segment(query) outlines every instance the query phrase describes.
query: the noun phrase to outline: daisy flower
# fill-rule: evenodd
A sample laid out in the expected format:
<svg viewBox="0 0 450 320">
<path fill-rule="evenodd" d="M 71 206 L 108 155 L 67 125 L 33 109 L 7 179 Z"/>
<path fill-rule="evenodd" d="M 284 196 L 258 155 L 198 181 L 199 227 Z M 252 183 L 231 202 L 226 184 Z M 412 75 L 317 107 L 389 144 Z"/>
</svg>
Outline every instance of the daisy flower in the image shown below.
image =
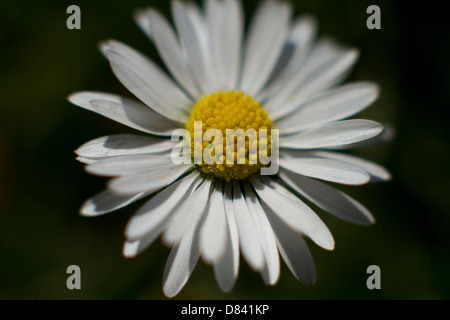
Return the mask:
<svg viewBox="0 0 450 320">
<path fill-rule="evenodd" d="M 333 250 L 335 245 L 331 232 L 310 206 L 317 207 L 343 220 L 362 225 L 372 224 L 375 220 L 363 205 L 326 182 L 348 185 L 362 185 L 371 181 L 391 179 L 389 172 L 378 164 L 340 151 L 384 139 L 383 126 L 373 121 L 349 118 L 366 108 L 378 98 L 378 86 L 368 81 L 339 85 L 359 57 L 357 49 L 342 47 L 329 38 L 316 40 L 316 22 L 310 15 L 292 19 L 292 8 L 288 3 L 268 0 L 261 3 L 244 38 L 244 16 L 240 0 L 206 0 L 204 11 L 193 3 L 173 0 L 171 4 L 174 26 L 153 8 L 139 11 L 135 17 L 140 27 L 155 45 L 168 70 L 169 74 L 141 53 L 118 41 L 106 41 L 100 46 L 116 77 L 138 99 L 134 100 L 113 94 L 94 92 L 78 92 L 69 97 L 70 102 L 144 133 L 106 136 L 86 143 L 77 150 L 78 160 L 85 164 L 88 173 L 111 178 L 105 191 L 84 202 L 80 213 L 85 216 L 96 216 L 114 211 L 145 197 L 151 197 L 132 217 L 126 227 L 123 253 L 125 257 L 135 257 L 161 236 L 164 243 L 172 247 L 164 272 L 163 289 L 168 298 L 177 295 L 188 280 L 200 257 L 212 266 L 219 286 L 223 291 L 229 292 L 237 280 L 241 255 L 252 269 L 261 273 L 264 283 L 275 285 L 280 275 L 280 256 L 297 279 L 306 284 L 313 284 L 316 279 L 315 265 L 304 237 L 327 250 Z M 241 164 L 174 163 L 172 154 L 179 148 L 179 141 L 171 136 L 180 128 L 194 134 L 194 123 L 201 121 L 201 133 L 212 128 L 224 133 L 226 129 L 265 129 L 278 134 L 269 136 L 269 152 L 278 157 L 279 169 L 272 175 L 260 174 L 267 166 L 260 161 L 250 164 L 249 143 L 231 155 L 245 159 Z M 209 143 L 202 142 L 199 150 L 203 152 Z M 262 144 L 263 138 L 258 134 L 256 144 Z M 195 140 L 187 140 L 194 151 Z M 218 142 L 226 149 L 224 138 Z"/>
</svg>

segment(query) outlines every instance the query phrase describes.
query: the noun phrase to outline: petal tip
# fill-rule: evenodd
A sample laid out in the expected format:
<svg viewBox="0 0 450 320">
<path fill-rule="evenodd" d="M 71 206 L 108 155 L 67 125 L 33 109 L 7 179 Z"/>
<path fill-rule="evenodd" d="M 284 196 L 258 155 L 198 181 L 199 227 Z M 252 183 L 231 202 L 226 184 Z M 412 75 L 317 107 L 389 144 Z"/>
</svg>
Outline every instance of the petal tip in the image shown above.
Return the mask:
<svg viewBox="0 0 450 320">
<path fill-rule="evenodd" d="M 98 211 L 94 200 L 92 199 L 88 199 L 82 204 L 80 209 L 79 212 L 79 213 L 81 216 L 90 218 L 91 217 L 95 217 L 106 214 L 107 212 L 102 211 Z"/>
<path fill-rule="evenodd" d="M 109 40 L 107 40 L 99 42 L 98 47 L 101 52 L 103 55 L 103 56 L 107 58 L 107 53 L 110 49 L 111 50 L 109 43 Z"/>
<path fill-rule="evenodd" d="M 334 251 L 335 247 L 335 242 L 333 237 L 331 233 L 328 234 L 328 235 L 319 241 L 316 242 L 317 245 L 328 251 Z"/>
<path fill-rule="evenodd" d="M 169 298 L 171 298 L 175 297 L 178 293 L 179 292 L 172 292 L 170 288 L 163 287 L 163 291 L 165 296 Z"/>
<path fill-rule="evenodd" d="M 122 253 L 123 257 L 128 259 L 136 257 L 138 253 L 138 248 L 140 243 L 138 239 L 137 241 L 131 241 L 133 242 L 126 241 L 123 246 Z"/>
<path fill-rule="evenodd" d="M 67 96 L 67 100 L 71 103 L 78 106 L 83 107 L 87 104 L 90 103 L 86 100 L 86 96 L 88 92 L 82 91 L 78 91 L 80 92 L 75 92 Z"/>
<path fill-rule="evenodd" d="M 302 281 L 304 285 L 311 287 L 315 285 L 317 281 L 317 280 L 314 276 L 314 278 L 303 281 Z"/>
<path fill-rule="evenodd" d="M 87 200 L 81 207 L 79 213 L 81 216 L 86 217 L 91 217 L 96 216 L 95 211 L 95 209 L 93 203 L 89 200 Z"/>
</svg>

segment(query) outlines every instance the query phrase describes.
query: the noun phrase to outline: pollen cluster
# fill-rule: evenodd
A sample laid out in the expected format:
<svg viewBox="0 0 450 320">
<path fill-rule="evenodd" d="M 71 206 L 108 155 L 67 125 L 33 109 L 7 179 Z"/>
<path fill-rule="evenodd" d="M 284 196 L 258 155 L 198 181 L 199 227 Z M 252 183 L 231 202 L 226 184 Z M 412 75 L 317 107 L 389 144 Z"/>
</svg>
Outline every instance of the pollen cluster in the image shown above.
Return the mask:
<svg viewBox="0 0 450 320">
<path fill-rule="evenodd" d="M 263 165 L 260 160 L 260 155 L 270 156 L 271 148 L 271 136 L 272 122 L 268 117 L 266 112 L 261 108 L 259 103 L 249 96 L 245 96 L 242 91 L 232 91 L 226 92 L 221 91 L 202 97 L 193 107 L 186 128 L 191 134 L 191 156 L 198 168 L 202 173 L 227 181 L 244 179 L 250 175 L 258 172 Z M 239 143 L 236 134 L 230 134 L 231 130 L 238 132 L 240 128 L 244 132 L 249 133 L 245 139 L 245 143 Z M 216 161 L 212 162 L 204 159 L 204 152 L 207 147 Z M 207 133 L 212 131 L 220 134 L 209 137 Z M 227 134 L 230 141 L 227 142 Z M 199 140 L 199 136 L 204 138 Z M 200 157 L 201 161 L 196 161 Z"/>
</svg>

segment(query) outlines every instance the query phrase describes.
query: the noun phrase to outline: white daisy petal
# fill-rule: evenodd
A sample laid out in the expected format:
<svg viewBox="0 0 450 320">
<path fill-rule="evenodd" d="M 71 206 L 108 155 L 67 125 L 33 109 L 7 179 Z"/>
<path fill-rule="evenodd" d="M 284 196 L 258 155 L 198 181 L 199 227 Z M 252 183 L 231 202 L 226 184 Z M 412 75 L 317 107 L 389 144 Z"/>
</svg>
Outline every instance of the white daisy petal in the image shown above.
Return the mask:
<svg viewBox="0 0 450 320">
<path fill-rule="evenodd" d="M 127 240 L 138 240 L 146 236 L 151 233 L 155 233 L 153 238 L 156 238 L 163 230 L 169 218 L 176 208 L 182 206 L 186 201 L 191 193 L 193 192 L 200 182 L 198 172 L 194 172 L 189 175 L 175 182 L 157 194 L 136 212 L 130 220 L 127 225 L 125 233 Z"/>
<path fill-rule="evenodd" d="M 210 93 L 214 85 L 214 80 L 208 70 L 211 70 L 211 56 L 208 45 L 207 38 L 206 22 L 202 14 L 194 4 L 184 2 L 177 0 L 172 0 L 172 12 L 180 40 L 184 47 L 192 70 L 197 82 L 200 86 L 202 93 Z"/>
<path fill-rule="evenodd" d="M 220 260 L 214 263 L 214 273 L 217 281 L 221 289 L 226 292 L 230 291 L 234 285 L 237 279 L 239 271 L 239 258 L 240 254 L 239 245 L 239 235 L 234 214 L 233 201 L 233 197 L 231 185 L 229 183 L 225 185 L 223 197 L 228 226 L 227 239 L 227 246 L 224 254 Z"/>
<path fill-rule="evenodd" d="M 192 102 L 189 97 L 185 94 L 161 68 L 150 59 L 141 53 L 129 46 L 116 40 L 110 40 L 101 44 L 105 47 L 106 55 L 107 57 L 109 52 L 113 52 L 121 56 L 122 60 L 126 67 L 136 73 L 137 76 L 141 77 L 154 92 L 153 99 L 164 104 L 168 104 L 182 111 L 189 111 Z"/>
<path fill-rule="evenodd" d="M 317 23 L 313 16 L 305 15 L 296 19 L 292 28 L 288 41 L 289 45 L 295 46 L 295 50 L 292 55 L 289 61 L 284 70 L 284 74 L 280 74 L 280 80 L 286 79 L 291 76 L 302 66 L 304 62 L 311 50 L 316 35 L 317 29 Z"/>
<path fill-rule="evenodd" d="M 255 219 L 252 213 L 249 209 L 243 192 L 238 182 L 233 182 L 233 207 L 234 215 L 238 229 L 239 235 L 240 246 L 243 256 L 251 268 L 257 271 L 262 269 L 264 265 L 264 258 L 258 231 L 255 228 Z"/>
<path fill-rule="evenodd" d="M 392 177 L 391 173 L 384 167 L 371 161 L 352 155 L 339 153 L 335 152 L 319 151 L 315 151 L 311 153 L 311 154 L 326 158 L 333 159 L 349 163 L 357 166 L 365 170 L 375 181 L 379 180 L 386 181 L 390 180 Z"/>
<path fill-rule="evenodd" d="M 282 52 L 287 37 L 289 33 L 289 26 L 292 8 L 289 4 L 266 0 L 259 8 L 252 22 L 249 30 L 244 59 L 241 87 L 245 94 L 252 96 L 256 96 L 267 82 Z"/>
<path fill-rule="evenodd" d="M 118 135 L 114 135 L 102 137 L 88 142 L 83 145 L 74 152 L 81 157 L 92 158 L 113 157 L 117 156 L 145 154 L 153 154 L 172 150 L 175 147 L 176 143 L 168 139 L 163 139 L 152 136 L 142 136 L 127 134 L 120 134 Z"/>
<path fill-rule="evenodd" d="M 163 289 L 166 296 L 170 298 L 176 295 L 184 286 L 188 280 L 197 263 L 199 258 L 198 237 L 198 233 L 195 228 L 188 231 L 183 237 L 180 242 L 175 245 L 172 250 L 166 263 L 163 279 Z"/>
<path fill-rule="evenodd" d="M 267 176 L 260 176 L 259 179 L 263 184 L 272 189 L 295 201 L 299 200 L 298 199 L 298 196 L 294 194 L 289 191 L 276 180 L 271 177 Z"/>
<path fill-rule="evenodd" d="M 151 168 L 146 171 L 130 175 L 120 177 L 112 179 L 108 184 L 108 189 L 122 195 L 127 195 L 142 192 L 147 192 L 152 193 L 157 191 L 176 180 L 188 170 L 193 167 L 190 165 L 173 165 L 170 167 L 166 167 L 163 171 L 161 167 Z"/>
<path fill-rule="evenodd" d="M 83 157 L 79 156 L 75 158 L 77 159 L 76 160 L 84 164 L 92 164 L 104 159 L 105 158 L 95 158 Z"/>
<path fill-rule="evenodd" d="M 147 194 L 143 193 L 139 193 L 134 195 L 126 196 L 121 196 L 113 193 L 108 190 L 105 190 L 93 197 L 85 201 L 82 206 L 80 210 L 81 215 L 90 217 L 102 215 L 119 209 L 124 207 L 142 198 Z"/>
<path fill-rule="evenodd" d="M 247 205 L 255 220 L 255 226 L 258 230 L 265 260 L 265 265 L 261 273 L 266 284 L 273 285 L 278 281 L 280 274 L 280 264 L 278 252 L 275 237 L 270 224 L 262 207 L 258 199 L 253 190 L 248 183 L 244 183 Z"/>
<path fill-rule="evenodd" d="M 296 19 L 284 49 L 293 51 L 289 59 L 279 74 L 269 83 L 267 87 L 262 93 L 258 95 L 257 100 L 264 101 L 276 91 L 281 89 L 280 85 L 293 77 L 295 73 L 304 62 L 310 52 L 317 29 L 316 21 L 313 17 L 305 15 Z"/>
<path fill-rule="evenodd" d="M 199 224 L 206 210 L 208 201 L 211 193 L 211 186 L 212 184 L 210 179 L 205 179 L 203 183 L 194 192 L 184 204 L 176 209 L 170 222 L 168 227 L 163 236 L 163 241 L 167 244 L 172 244 L 177 242 L 192 228 Z"/>
<path fill-rule="evenodd" d="M 294 111 L 311 98 L 315 94 L 330 87 L 355 63 L 358 57 L 358 51 L 354 50 L 347 50 L 342 53 L 334 54 L 331 58 L 323 59 L 317 59 L 321 62 L 315 69 L 313 63 L 305 63 L 309 66 L 297 74 L 292 81 L 288 84 L 273 98 L 269 100 L 265 106 L 273 120 L 278 120 Z M 328 52 L 325 56 L 329 55 Z"/>
<path fill-rule="evenodd" d="M 314 73 L 312 77 L 308 78 L 308 81 L 301 86 L 297 91 L 291 93 L 289 99 L 283 107 L 272 113 L 271 116 L 274 119 L 279 119 L 286 116 L 295 110 L 305 102 L 309 100 L 312 96 L 321 90 L 325 90 L 337 82 L 340 81 L 344 74 L 353 66 L 357 59 L 359 54 L 357 50 L 350 50 L 342 54 L 338 57 L 328 62 L 318 71 Z"/>
<path fill-rule="evenodd" d="M 158 222 L 160 223 L 156 225 L 155 224 L 154 228 L 142 237 L 136 240 L 131 239 L 127 239 L 124 244 L 123 249 L 123 256 L 126 258 L 133 258 L 135 257 L 147 249 L 160 235 L 164 230 L 166 226 L 168 219 L 164 219 Z"/>
<path fill-rule="evenodd" d="M 306 242 L 300 234 L 289 227 L 265 204 L 263 202 L 263 206 L 277 240 L 278 249 L 286 264 L 295 277 L 304 284 L 311 285 L 315 283 L 316 279 L 316 271 L 315 264 Z"/>
<path fill-rule="evenodd" d="M 123 255 L 127 258 L 132 258 L 143 252 L 146 249 L 158 238 L 165 229 L 170 218 L 173 212 L 173 207 L 182 205 L 201 181 L 197 172 L 192 174 L 181 180 L 176 182 L 159 193 L 149 201 L 135 214 L 127 225 L 126 234 L 127 239 L 123 248 Z"/>
<path fill-rule="evenodd" d="M 150 170 L 154 171 L 159 170 L 165 170 L 166 172 L 172 169 L 174 165 L 171 161 L 170 153 L 159 155 L 128 155 L 105 158 L 87 166 L 86 167 L 86 171 L 92 174 L 108 177 L 123 175 L 129 175 Z"/>
<path fill-rule="evenodd" d="M 336 150 L 347 150 L 357 148 L 365 147 L 373 145 L 380 143 L 385 143 L 390 141 L 395 137 L 396 133 L 394 128 L 389 124 L 383 124 L 383 131 L 378 135 L 372 138 L 354 143 L 346 145 L 332 147 L 327 149 Z"/>
<path fill-rule="evenodd" d="M 324 37 L 319 39 L 302 67 L 299 71 L 302 75 L 296 75 L 295 81 L 305 81 L 308 74 L 312 74 L 316 71 L 323 67 L 327 62 L 335 60 L 344 53 L 348 52 L 346 48 L 341 48 L 339 44 L 333 39 L 328 37 Z"/>
<path fill-rule="evenodd" d="M 186 89 L 189 94 L 193 97 L 199 97 L 200 93 L 189 69 L 188 62 L 176 35 L 173 29 L 165 18 L 157 11 L 150 9 L 148 12 L 148 18 L 149 18 L 153 37 L 155 44 L 162 59 L 174 77 L 182 87 Z"/>
<path fill-rule="evenodd" d="M 215 190 L 212 192 L 207 211 L 205 219 L 200 230 L 200 245 L 202 256 L 206 262 L 212 264 L 220 260 L 224 254 L 227 246 L 227 239 L 228 227 L 224 204 L 222 185 L 219 181 L 215 185 Z"/>
<path fill-rule="evenodd" d="M 322 182 L 299 175 L 293 173 L 286 170 L 280 169 L 279 174 L 280 178 L 294 190 L 319 207 L 325 211 L 343 220 L 362 225 L 369 225 L 374 223 L 374 219 L 368 210 L 344 193 Z"/>
<path fill-rule="evenodd" d="M 280 160 L 280 166 L 288 170 L 296 173 L 302 175 L 332 182 L 350 185 L 361 185 L 370 182 L 370 175 L 364 170 L 357 166 L 345 162 L 332 159 L 324 159 L 312 157 L 303 158 L 283 157 Z"/>
<path fill-rule="evenodd" d="M 356 84 L 346 85 L 339 88 L 328 91 L 307 102 L 303 106 L 288 117 L 282 119 L 274 125 L 280 128 L 280 135 L 295 133 L 331 122 L 344 119 L 362 111 L 377 99 L 379 92 L 378 86 L 370 83 L 354 83 Z"/>
<path fill-rule="evenodd" d="M 244 25 L 243 18 L 242 5 L 240 1 L 236 0 L 211 0 L 206 2 L 206 12 L 209 30 L 210 32 L 209 36 L 213 61 L 213 66 L 215 69 L 215 74 L 218 80 L 215 89 L 221 89 L 226 90 L 235 89 L 237 84 L 239 74 L 241 51 Z"/>
<path fill-rule="evenodd" d="M 305 204 L 299 199 L 294 199 L 276 191 L 264 184 L 256 178 L 252 177 L 250 180 L 261 201 L 273 210 L 275 214 L 289 226 L 296 231 L 307 236 L 318 245 L 325 249 L 330 250 L 334 250 L 334 240 L 332 235 L 326 226 L 318 216 Z M 284 191 L 288 194 L 288 189 Z"/>
<path fill-rule="evenodd" d="M 145 235 L 144 235 L 134 240 L 136 234 L 142 235 L 143 229 L 130 231 L 131 237 L 124 243 L 123 252 L 124 257 L 129 258 L 135 257 L 149 247 L 160 235 L 165 229 L 173 211 L 164 212 L 160 210 L 161 206 L 152 211 L 149 217 L 145 217 L 146 222 L 150 224 L 145 228 Z M 199 183 L 198 178 L 194 184 L 188 184 L 189 188 L 186 194 L 192 194 L 193 190 L 197 187 Z M 175 201 L 174 205 L 181 205 L 188 198 L 185 195 L 180 201 Z M 180 191 L 175 191 L 177 194 L 170 195 L 170 200 L 177 200 Z M 147 210 L 151 210 L 151 206 L 161 199 L 155 200 L 154 203 L 146 207 Z M 163 205 L 167 207 L 167 200 L 171 205 L 168 198 Z M 149 214 L 142 211 L 144 215 L 148 216 Z M 137 234 L 133 233 L 137 230 Z M 134 224 L 133 228 L 137 226 Z M 189 183 L 189 181 L 185 182 Z"/>
<path fill-rule="evenodd" d="M 337 50 L 335 43 L 329 39 L 321 39 L 314 47 L 305 60 L 305 61 L 291 77 L 285 79 L 285 81 L 279 81 L 277 90 L 272 89 L 271 92 L 266 94 L 267 101 L 263 107 L 270 113 L 272 113 L 285 104 L 286 104 L 291 94 L 295 93 L 302 84 L 307 81 L 309 77 L 313 75 L 315 70 L 319 68 L 328 61 L 337 58 L 340 54 L 339 50 Z"/>
<path fill-rule="evenodd" d="M 137 130 L 152 134 L 166 136 L 171 136 L 172 132 L 178 127 L 176 123 L 166 118 L 144 105 L 140 103 L 115 95 L 105 93 L 93 92 L 79 92 L 69 96 L 69 100 L 74 104 L 86 109 L 92 111 Z"/>
<path fill-rule="evenodd" d="M 146 249 L 153 243 L 154 239 L 155 238 L 148 236 L 150 237 L 143 238 L 139 240 L 129 241 L 125 241 L 124 245 L 123 246 L 122 253 L 125 258 L 133 258 L 140 254 L 141 253 Z"/>
<path fill-rule="evenodd" d="M 279 119 L 286 116 L 295 110 L 305 102 L 322 90 L 326 90 L 335 84 L 339 82 L 346 76 L 350 69 L 357 61 L 359 54 L 358 50 L 350 50 L 343 54 L 337 59 L 326 64 L 323 70 L 321 69 L 313 78 L 309 79 L 307 83 L 295 94 L 290 97 L 290 101 L 280 111 L 273 114 L 274 119 Z"/>
<path fill-rule="evenodd" d="M 280 138 L 280 147 L 290 149 L 309 149 L 332 148 L 338 146 L 343 146 L 375 137 L 383 131 L 383 126 L 377 122 L 366 120 L 346 120 L 324 125 L 293 135 Z"/>
<path fill-rule="evenodd" d="M 153 36 L 153 34 L 151 26 L 149 14 L 149 10 L 141 9 L 142 10 L 137 10 L 134 15 L 134 19 L 143 32 L 144 32 L 151 41 L 154 41 Z"/>
<path fill-rule="evenodd" d="M 133 49 L 123 44 L 116 41 L 109 41 L 106 55 L 113 71 L 116 76 L 126 88 L 148 106 L 165 117 L 174 121 L 182 123 L 186 122 L 188 109 L 192 102 L 160 68 L 148 59 Z"/>
</svg>

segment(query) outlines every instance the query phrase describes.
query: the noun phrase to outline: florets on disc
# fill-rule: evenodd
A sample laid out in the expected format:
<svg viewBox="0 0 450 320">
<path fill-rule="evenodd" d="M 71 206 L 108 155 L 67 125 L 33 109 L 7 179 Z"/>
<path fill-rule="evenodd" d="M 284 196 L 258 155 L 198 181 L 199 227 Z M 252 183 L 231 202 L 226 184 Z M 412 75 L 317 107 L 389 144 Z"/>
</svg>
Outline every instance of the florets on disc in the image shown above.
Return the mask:
<svg viewBox="0 0 450 320">
<path fill-rule="evenodd" d="M 186 126 L 191 135 L 191 154 L 193 159 L 201 150 L 202 154 L 207 147 L 212 143 L 216 145 L 220 143 L 222 151 L 221 156 L 223 164 L 215 163 L 209 164 L 204 161 L 196 164 L 199 170 L 204 173 L 227 181 L 244 179 L 250 175 L 258 172 L 263 165 L 261 163 L 257 154 L 249 152 L 249 150 L 254 150 L 250 144 L 250 139 L 245 140 L 245 146 L 238 146 L 237 140 L 233 137 L 234 143 L 227 143 L 227 129 L 236 130 L 242 129 L 245 132 L 253 129 L 256 133 L 254 141 L 252 143 L 260 153 L 260 146 L 264 143 L 267 147 L 266 155 L 270 155 L 271 145 L 271 136 L 272 122 L 268 117 L 266 112 L 261 108 L 259 103 L 249 96 L 245 96 L 242 91 L 232 91 L 226 92 L 220 91 L 207 96 L 202 97 L 193 107 L 190 115 L 190 119 Z M 196 122 L 201 122 L 201 132 L 196 132 L 203 136 L 208 129 L 217 129 L 222 133 L 222 137 L 218 139 L 213 138 L 211 142 L 202 140 L 201 145 L 197 145 L 199 142 L 194 141 L 194 131 Z M 260 137 L 260 129 L 266 129 L 267 133 L 267 137 Z"/>
</svg>

